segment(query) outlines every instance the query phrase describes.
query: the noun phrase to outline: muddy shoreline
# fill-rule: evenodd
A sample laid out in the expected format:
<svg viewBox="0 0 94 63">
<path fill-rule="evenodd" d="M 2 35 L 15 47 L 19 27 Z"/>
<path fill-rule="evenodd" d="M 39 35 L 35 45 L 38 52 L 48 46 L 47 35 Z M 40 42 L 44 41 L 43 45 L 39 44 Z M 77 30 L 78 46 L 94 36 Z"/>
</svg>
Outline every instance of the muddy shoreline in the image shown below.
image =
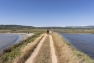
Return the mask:
<svg viewBox="0 0 94 63">
<path fill-rule="evenodd" d="M 27 34 L 29 33 L 0 33 L 0 50 L 6 49 L 4 48 L 11 46 L 9 45 L 15 44 L 21 41 L 25 40 L 29 37 L 35 34 L 31 33 Z"/>
</svg>

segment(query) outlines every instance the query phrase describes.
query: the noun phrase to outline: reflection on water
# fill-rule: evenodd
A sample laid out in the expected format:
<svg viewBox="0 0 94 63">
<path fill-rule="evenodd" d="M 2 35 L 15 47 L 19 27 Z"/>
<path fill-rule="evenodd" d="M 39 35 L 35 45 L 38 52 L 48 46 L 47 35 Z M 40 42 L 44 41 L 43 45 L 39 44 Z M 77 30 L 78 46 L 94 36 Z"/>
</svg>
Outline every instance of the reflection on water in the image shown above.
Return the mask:
<svg viewBox="0 0 94 63">
<path fill-rule="evenodd" d="M 66 34 L 60 33 L 60 35 L 62 35 L 65 39 L 66 40 L 71 43 L 74 47 L 88 55 L 93 59 L 94 59 L 94 34 Z"/>
<path fill-rule="evenodd" d="M 21 37 L 19 35 L 9 34 L 0 34 L 0 50 L 1 50 L 9 46 L 10 45 L 20 41 Z"/>
</svg>

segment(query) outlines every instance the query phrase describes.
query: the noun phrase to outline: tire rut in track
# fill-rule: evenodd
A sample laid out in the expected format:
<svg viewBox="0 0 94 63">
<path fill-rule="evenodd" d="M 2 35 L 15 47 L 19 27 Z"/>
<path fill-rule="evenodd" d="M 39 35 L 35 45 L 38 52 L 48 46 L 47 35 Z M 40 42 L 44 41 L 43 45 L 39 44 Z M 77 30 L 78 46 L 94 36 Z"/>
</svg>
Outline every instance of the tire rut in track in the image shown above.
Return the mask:
<svg viewBox="0 0 94 63">
<path fill-rule="evenodd" d="M 49 36 L 47 36 L 44 42 L 39 51 L 37 56 L 35 58 L 33 63 L 52 63 L 52 59 L 51 61 L 52 57 L 51 59 L 50 48 L 50 43 Z"/>
</svg>

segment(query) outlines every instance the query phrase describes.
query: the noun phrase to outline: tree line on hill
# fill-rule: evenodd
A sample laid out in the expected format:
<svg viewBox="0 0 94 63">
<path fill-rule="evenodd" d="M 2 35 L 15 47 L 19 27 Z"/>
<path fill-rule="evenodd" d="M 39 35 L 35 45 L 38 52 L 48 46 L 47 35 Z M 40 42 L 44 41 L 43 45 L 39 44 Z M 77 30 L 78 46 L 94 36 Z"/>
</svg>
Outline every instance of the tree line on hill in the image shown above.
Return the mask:
<svg viewBox="0 0 94 63">
<path fill-rule="evenodd" d="M 0 25 L 0 29 L 82 29 L 86 28 L 84 29 L 91 28 L 92 28 L 93 30 L 94 26 L 82 26 L 84 27 L 81 26 L 77 27 L 79 26 L 71 27 L 73 26 L 63 27 L 37 27 L 29 26 L 17 25 Z"/>
<path fill-rule="evenodd" d="M 0 29 L 22 29 L 29 28 L 27 29 L 31 28 L 35 28 L 33 26 L 29 26 L 17 25 L 0 25 Z"/>
</svg>

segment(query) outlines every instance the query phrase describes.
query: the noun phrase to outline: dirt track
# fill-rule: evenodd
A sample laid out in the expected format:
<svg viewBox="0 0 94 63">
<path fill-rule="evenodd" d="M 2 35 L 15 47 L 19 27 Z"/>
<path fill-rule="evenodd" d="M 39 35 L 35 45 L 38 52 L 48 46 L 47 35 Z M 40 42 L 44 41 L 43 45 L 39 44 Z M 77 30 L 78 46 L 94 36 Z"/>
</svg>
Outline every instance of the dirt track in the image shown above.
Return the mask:
<svg viewBox="0 0 94 63">
<path fill-rule="evenodd" d="M 45 34 L 45 35 L 38 45 L 35 49 L 33 53 L 31 55 L 26 61 L 25 63 L 45 63 L 43 62 L 48 63 L 57 63 L 57 57 L 55 53 L 55 50 L 53 40 L 51 35 L 49 35 Z M 47 44 L 47 42 L 48 42 L 48 43 Z"/>
</svg>

